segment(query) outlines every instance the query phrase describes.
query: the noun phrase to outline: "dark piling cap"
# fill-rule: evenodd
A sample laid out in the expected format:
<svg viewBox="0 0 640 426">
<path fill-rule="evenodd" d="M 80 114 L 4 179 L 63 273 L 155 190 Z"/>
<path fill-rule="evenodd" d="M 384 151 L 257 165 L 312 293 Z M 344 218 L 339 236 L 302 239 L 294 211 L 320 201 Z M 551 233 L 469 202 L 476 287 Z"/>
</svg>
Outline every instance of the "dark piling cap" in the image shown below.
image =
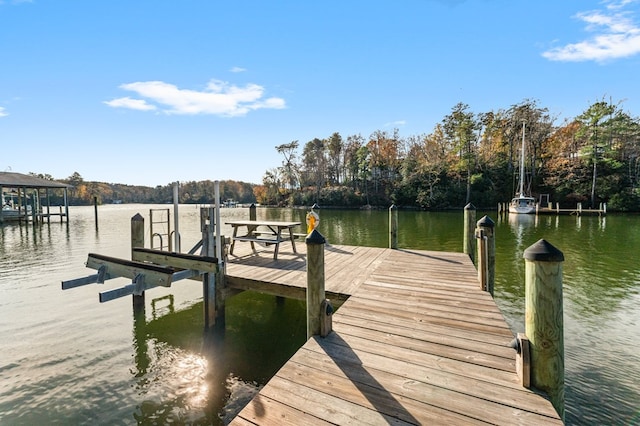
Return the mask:
<svg viewBox="0 0 640 426">
<path fill-rule="evenodd" d="M 477 222 L 476 226 L 479 227 L 493 228 L 495 227 L 495 223 L 491 218 L 486 215 L 479 220 Z"/>
<path fill-rule="evenodd" d="M 523 258 L 530 261 L 555 262 L 560 262 L 564 261 L 564 256 L 562 252 L 547 241 L 543 239 L 541 239 L 529 247 L 524 251 Z"/>
<path fill-rule="evenodd" d="M 312 232 L 306 236 L 305 242 L 308 244 L 325 244 L 326 242 L 325 238 L 315 229 Z"/>
<path fill-rule="evenodd" d="M 469 203 L 463 208 L 466 210 L 476 210 L 475 206 L 471 203 Z"/>
</svg>

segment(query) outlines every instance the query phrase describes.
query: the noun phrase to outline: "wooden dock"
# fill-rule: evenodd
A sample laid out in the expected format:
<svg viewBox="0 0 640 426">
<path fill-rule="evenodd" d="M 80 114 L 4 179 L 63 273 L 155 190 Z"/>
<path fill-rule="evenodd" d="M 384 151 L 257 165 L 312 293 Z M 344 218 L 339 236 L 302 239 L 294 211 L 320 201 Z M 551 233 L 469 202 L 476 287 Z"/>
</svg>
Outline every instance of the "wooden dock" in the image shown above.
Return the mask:
<svg viewBox="0 0 640 426">
<path fill-rule="evenodd" d="M 508 346 L 514 336 L 490 294 L 479 289 L 476 269 L 466 254 L 415 250 L 402 250 L 334 245 L 325 245 L 325 288 L 329 299 L 342 304 L 333 316 L 333 333 L 326 337 L 313 337 L 286 363 L 230 424 L 237 425 L 299 425 L 320 424 L 393 425 L 426 424 L 563 424 L 560 418 L 547 398 L 520 386 L 516 372 L 515 351 Z M 237 290 L 254 290 L 276 295 L 304 299 L 306 282 L 305 245 L 302 241 L 295 255 L 283 244 L 277 260 L 273 259 L 271 247 L 255 254 L 246 245 L 238 245 L 227 263 L 227 286 Z"/>
</svg>

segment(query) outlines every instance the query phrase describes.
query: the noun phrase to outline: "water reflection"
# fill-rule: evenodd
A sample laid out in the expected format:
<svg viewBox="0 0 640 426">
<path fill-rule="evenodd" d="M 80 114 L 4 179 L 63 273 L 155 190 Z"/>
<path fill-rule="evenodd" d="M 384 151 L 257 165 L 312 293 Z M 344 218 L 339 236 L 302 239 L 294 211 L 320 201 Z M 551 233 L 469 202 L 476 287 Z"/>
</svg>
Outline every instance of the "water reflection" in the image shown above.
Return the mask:
<svg viewBox="0 0 640 426">
<path fill-rule="evenodd" d="M 282 299 L 247 292 L 230 299 L 227 306 L 225 327 L 216 327 L 213 331 L 203 332 L 203 303 L 199 302 L 186 309 L 176 311 L 172 299 L 165 297 L 152 300 L 152 314 L 145 316 L 144 309 L 134 310 L 133 344 L 134 360 L 131 370 L 137 394 L 143 398 L 133 415 L 139 424 L 192 423 L 227 424 L 302 344 L 306 337 L 305 311 L 302 302 Z"/>
</svg>

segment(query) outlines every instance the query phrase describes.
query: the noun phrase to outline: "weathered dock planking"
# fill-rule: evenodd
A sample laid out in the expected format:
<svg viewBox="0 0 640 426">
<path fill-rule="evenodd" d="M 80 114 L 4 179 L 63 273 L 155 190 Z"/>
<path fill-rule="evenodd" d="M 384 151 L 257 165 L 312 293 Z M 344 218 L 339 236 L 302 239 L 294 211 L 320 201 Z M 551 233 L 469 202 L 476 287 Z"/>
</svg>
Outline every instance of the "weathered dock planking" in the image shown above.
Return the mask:
<svg viewBox="0 0 640 426">
<path fill-rule="evenodd" d="M 563 424 L 560 418 L 547 398 L 520 386 L 516 372 L 514 350 L 508 346 L 514 336 L 489 293 L 480 290 L 476 271 L 467 254 L 412 250 L 400 250 L 332 245 L 325 246 L 325 288 L 330 299 L 346 300 L 333 316 L 333 333 L 326 337 L 313 337 L 288 361 L 231 423 L 235 425 L 381 424 Z M 305 244 L 298 244 L 298 255 L 283 250 L 275 262 L 269 249 L 256 253 L 236 251 L 227 263 L 227 283 L 230 288 L 242 290 L 252 289 L 282 296 L 304 298 L 306 281 L 305 260 Z"/>
</svg>

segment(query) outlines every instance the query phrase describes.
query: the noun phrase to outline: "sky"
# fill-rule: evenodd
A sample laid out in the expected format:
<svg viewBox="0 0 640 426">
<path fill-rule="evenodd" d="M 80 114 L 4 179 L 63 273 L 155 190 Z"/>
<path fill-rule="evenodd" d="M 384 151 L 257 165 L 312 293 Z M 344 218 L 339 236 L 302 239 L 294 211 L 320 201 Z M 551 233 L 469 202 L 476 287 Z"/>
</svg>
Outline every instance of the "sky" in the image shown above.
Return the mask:
<svg viewBox="0 0 640 426">
<path fill-rule="evenodd" d="M 283 158 L 274 147 L 297 140 L 301 147 L 314 138 L 327 138 L 337 131 L 345 138 L 358 134 L 367 139 L 374 131 L 398 131 L 401 137 L 431 133 L 457 103 L 467 104 L 471 113 L 498 111 L 532 99 L 561 123 L 584 112 L 590 105 L 603 99 L 614 102 L 633 117 L 640 115 L 640 0 L 368 0 L 278 1 L 252 0 L 0 0 L 0 171 L 45 173 L 62 180 L 77 172 L 87 181 L 153 186 L 180 182 L 229 179 L 260 184 L 266 171 L 281 166 Z"/>
</svg>

